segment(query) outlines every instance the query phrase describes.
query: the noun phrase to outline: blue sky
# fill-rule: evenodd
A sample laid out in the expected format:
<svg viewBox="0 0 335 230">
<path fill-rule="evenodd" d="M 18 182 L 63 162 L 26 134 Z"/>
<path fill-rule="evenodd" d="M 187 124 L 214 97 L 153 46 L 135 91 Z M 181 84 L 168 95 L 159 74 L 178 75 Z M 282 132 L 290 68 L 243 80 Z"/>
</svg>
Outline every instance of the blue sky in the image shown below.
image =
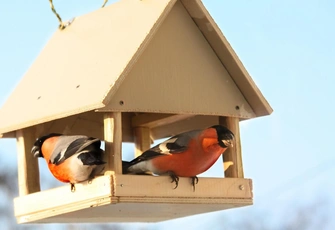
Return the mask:
<svg viewBox="0 0 335 230">
<path fill-rule="evenodd" d="M 330 0 L 312 1 L 293 0 L 253 1 L 248 0 L 232 1 L 217 1 L 203 0 L 205 5 L 274 110 L 272 115 L 247 121 L 241 123 L 241 132 L 245 177 L 253 179 L 254 185 L 255 206 L 205 215 L 204 222 L 216 228 L 220 223 L 214 222 L 219 218 L 236 218 L 266 213 L 270 221 L 276 222 L 278 218 L 277 211 L 284 213 L 287 207 L 294 208 L 314 202 L 321 198 L 327 199 L 330 208 L 334 209 L 334 199 L 330 197 L 335 191 L 334 175 L 335 171 L 332 164 L 335 159 L 333 147 L 335 124 L 334 120 L 335 80 L 334 76 L 335 50 L 335 2 Z M 57 28 L 58 23 L 51 11 L 47 0 L 39 1 L 0 1 L 0 19 L 2 23 L 0 42 L 0 104 L 1 106 Z M 56 8 L 65 20 L 94 10 L 101 4 L 97 1 L 72 1 L 55 1 Z M 15 140 L 0 139 L 0 154 L 6 154 L 8 162 L 15 164 Z M 197 216 L 184 219 L 155 224 L 164 230 L 173 226 L 191 226 Z M 206 175 L 214 176 L 218 174 L 218 165 Z M 200 225 L 192 225 L 196 229 L 202 229 Z"/>
</svg>

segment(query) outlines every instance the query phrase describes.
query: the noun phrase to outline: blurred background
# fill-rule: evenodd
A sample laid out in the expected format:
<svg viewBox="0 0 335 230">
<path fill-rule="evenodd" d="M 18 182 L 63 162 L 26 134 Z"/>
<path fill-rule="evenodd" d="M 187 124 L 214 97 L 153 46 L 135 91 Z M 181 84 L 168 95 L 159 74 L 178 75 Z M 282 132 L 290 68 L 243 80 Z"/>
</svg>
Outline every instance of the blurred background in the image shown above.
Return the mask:
<svg viewBox="0 0 335 230">
<path fill-rule="evenodd" d="M 202 0 L 206 7 L 232 46 L 250 74 L 275 111 L 271 116 L 241 122 L 241 132 L 244 170 L 245 178 L 253 178 L 254 198 L 254 205 L 247 207 L 217 212 L 156 223 L 117 223 L 96 225 L 88 224 L 58 224 L 16 225 L 13 209 L 13 198 L 18 196 L 17 184 L 16 143 L 15 139 L 0 139 L 0 220 L 2 229 L 92 229 L 150 229 L 154 230 L 175 229 L 288 229 L 335 229 L 335 197 L 334 167 L 335 157 L 333 147 L 335 125 L 334 118 L 335 82 L 334 71 L 335 55 L 335 2 L 328 0 L 311 1 L 293 0 L 252 1 L 248 0 L 226 1 Z M 0 19 L 2 23 L 0 35 L 0 106 L 2 105 L 58 27 L 58 22 L 52 13 L 47 0 L 25 1 L 0 1 Z M 64 20 L 90 12 L 98 8 L 102 2 L 87 0 L 53 1 Z M 40 161 L 42 190 L 61 185 L 49 174 L 44 161 Z M 222 162 L 219 162 L 203 175 L 213 177 L 222 176 Z M 126 159 L 132 158 L 133 146 L 128 144 L 122 149 Z"/>
</svg>

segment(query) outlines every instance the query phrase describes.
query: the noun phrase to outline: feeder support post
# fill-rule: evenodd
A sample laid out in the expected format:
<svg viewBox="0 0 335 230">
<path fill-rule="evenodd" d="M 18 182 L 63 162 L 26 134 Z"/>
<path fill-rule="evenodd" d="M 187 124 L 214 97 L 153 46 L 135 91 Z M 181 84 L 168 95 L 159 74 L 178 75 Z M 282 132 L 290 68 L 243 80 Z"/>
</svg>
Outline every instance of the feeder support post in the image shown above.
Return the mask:
<svg viewBox="0 0 335 230">
<path fill-rule="evenodd" d="M 226 127 L 234 133 L 235 137 L 234 142 L 233 141 L 234 146 L 232 148 L 228 148 L 224 153 L 223 156 L 225 175 L 225 177 L 242 178 L 244 178 L 242 159 L 241 148 L 240 133 L 239 122 L 239 118 L 231 117 L 219 117 L 219 123 L 224 126 Z"/>
<path fill-rule="evenodd" d="M 31 150 L 34 144 L 36 136 L 34 136 L 35 132 L 35 127 L 31 127 L 29 128 L 21 129 L 16 131 L 17 148 L 18 154 L 18 184 L 19 196 L 22 196 L 41 191 L 40 190 L 39 169 L 37 157 L 36 159 L 31 152 Z"/>
<path fill-rule="evenodd" d="M 105 150 L 105 160 L 106 162 L 105 171 L 113 171 L 117 174 L 122 174 L 122 116 L 121 112 L 109 112 L 104 115 L 104 128 Z"/>
</svg>

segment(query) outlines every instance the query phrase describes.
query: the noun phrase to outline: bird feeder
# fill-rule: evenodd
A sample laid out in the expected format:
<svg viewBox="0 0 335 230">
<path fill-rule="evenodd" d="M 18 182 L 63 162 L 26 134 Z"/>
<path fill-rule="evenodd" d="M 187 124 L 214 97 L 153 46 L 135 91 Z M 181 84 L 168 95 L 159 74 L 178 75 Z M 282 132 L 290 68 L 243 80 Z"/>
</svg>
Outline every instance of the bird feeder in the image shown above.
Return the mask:
<svg viewBox="0 0 335 230">
<path fill-rule="evenodd" d="M 115 222 L 152 222 L 249 205 L 253 204 L 252 179 L 244 179 L 239 130 L 239 121 L 271 114 L 272 110 L 222 33 L 200 0 L 122 0 L 84 16 L 77 17 L 65 30 L 57 30 L 1 109 L 0 114 L 0 132 L 3 138 L 17 138 L 19 195 L 14 201 L 15 215 L 19 223 Z M 188 178 L 181 178 L 177 190 L 168 176 L 122 175 L 122 142 L 135 142 L 136 155 L 149 148 L 152 140 L 168 137 L 189 130 L 206 128 L 216 124 L 223 124 L 235 134 L 234 148 L 228 149 L 224 154 L 225 178 L 200 178 L 194 192 Z M 68 185 L 41 191 L 40 187 L 38 162 L 30 152 L 36 138 L 52 132 L 67 134 L 81 134 L 95 137 L 105 141 L 106 168 L 104 174 L 95 178 L 91 183 L 85 182 L 76 185 L 76 192 L 71 192 Z"/>
</svg>

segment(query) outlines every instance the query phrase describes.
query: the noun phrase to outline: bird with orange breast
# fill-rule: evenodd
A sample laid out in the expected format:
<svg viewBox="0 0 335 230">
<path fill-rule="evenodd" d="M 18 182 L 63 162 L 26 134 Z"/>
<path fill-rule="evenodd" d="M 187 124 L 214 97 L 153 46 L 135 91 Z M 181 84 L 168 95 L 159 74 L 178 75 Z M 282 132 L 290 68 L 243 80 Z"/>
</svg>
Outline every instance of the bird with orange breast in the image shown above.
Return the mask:
<svg viewBox="0 0 335 230">
<path fill-rule="evenodd" d="M 219 125 L 215 125 L 203 130 L 195 130 L 187 132 L 174 136 L 167 140 L 144 152 L 139 156 L 130 162 L 124 161 L 122 163 L 124 174 L 140 174 L 151 173 L 155 175 L 169 175 L 172 179 L 171 183 L 175 182 L 175 186 L 174 189 L 178 187 L 179 177 L 190 177 L 193 190 L 195 190 L 195 186 L 198 182 L 197 175 L 204 172 L 210 168 L 224 152 L 229 147 L 233 147 L 234 134 L 230 130 L 223 126 Z"/>
<path fill-rule="evenodd" d="M 45 159 L 48 165 L 48 168 L 55 178 L 62 182 L 69 183 L 71 184 L 71 191 L 75 192 L 75 188 L 74 184 L 77 183 L 92 179 L 103 170 L 105 162 L 103 160 L 104 151 L 100 148 L 101 140 L 91 137 L 76 135 L 71 136 L 67 135 L 63 135 L 55 133 L 51 133 L 37 139 L 31 151 L 35 157 L 41 157 Z"/>
</svg>

